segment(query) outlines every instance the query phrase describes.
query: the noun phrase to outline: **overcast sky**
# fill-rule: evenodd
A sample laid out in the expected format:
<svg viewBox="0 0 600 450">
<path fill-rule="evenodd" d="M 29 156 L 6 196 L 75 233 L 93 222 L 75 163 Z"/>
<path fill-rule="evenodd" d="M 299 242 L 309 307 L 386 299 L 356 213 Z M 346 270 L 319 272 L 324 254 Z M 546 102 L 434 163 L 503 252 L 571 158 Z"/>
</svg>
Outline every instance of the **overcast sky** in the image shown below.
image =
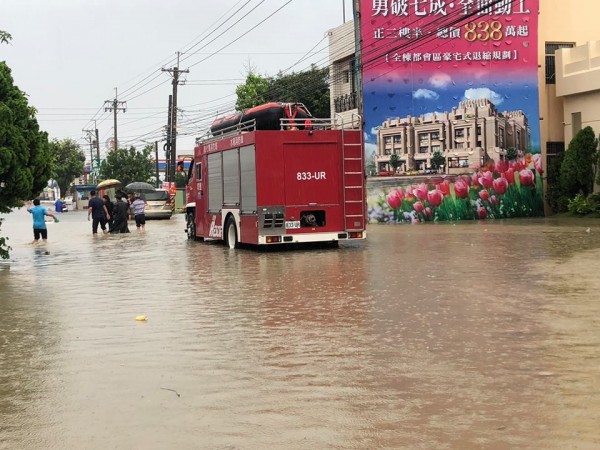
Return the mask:
<svg viewBox="0 0 600 450">
<path fill-rule="evenodd" d="M 51 138 L 72 138 L 78 140 L 89 158 L 89 146 L 84 143 L 82 129 L 99 128 L 101 150 L 104 155 L 106 142 L 113 134 L 113 115 L 104 111 L 104 102 L 115 98 L 116 87 L 119 100 L 126 100 L 127 112 L 118 114 L 118 137 L 121 145 L 143 147 L 143 141 L 162 140 L 161 128 L 166 126 L 168 97 L 172 90 L 170 75 L 160 69 L 176 66 L 176 51 L 181 51 L 180 69 L 189 69 L 189 74 L 181 74 L 186 83 L 179 86 L 178 105 L 182 111 L 177 149 L 179 154 L 191 153 L 195 137 L 200 136 L 218 112 L 230 112 L 236 100 L 235 87 L 243 81 L 249 65 L 262 75 L 272 75 L 293 65 L 313 49 L 309 56 L 290 70 L 300 71 L 309 67 L 311 62 L 323 67 L 328 64 L 327 31 L 343 23 L 343 0 L 11 0 L 0 0 L 0 29 L 11 33 L 14 40 L 8 45 L 0 45 L 0 58 L 10 67 L 17 86 L 28 95 L 30 104 L 38 110 L 38 122 Z M 350 21 L 352 15 L 351 0 L 345 0 L 345 18 Z"/>
</svg>

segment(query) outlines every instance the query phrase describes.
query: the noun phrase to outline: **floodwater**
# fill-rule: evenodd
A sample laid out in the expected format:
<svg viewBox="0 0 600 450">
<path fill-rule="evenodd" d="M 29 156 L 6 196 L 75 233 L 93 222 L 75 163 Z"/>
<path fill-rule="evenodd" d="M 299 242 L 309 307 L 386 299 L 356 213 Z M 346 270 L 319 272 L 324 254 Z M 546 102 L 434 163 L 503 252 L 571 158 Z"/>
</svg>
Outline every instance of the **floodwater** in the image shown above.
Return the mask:
<svg viewBox="0 0 600 450">
<path fill-rule="evenodd" d="M 539 220 L 369 227 L 369 240 L 335 249 L 279 252 L 232 251 L 220 245 L 186 241 L 182 215 L 167 221 L 148 221 L 146 233 L 92 238 L 85 212 L 67 212 L 58 224 L 49 224 L 49 244 L 31 247 L 31 217 L 22 209 L 6 216 L 0 234 L 11 238 L 12 262 L 0 269 L 0 449 L 590 449 L 600 449 L 600 221 Z M 137 315 L 147 315 L 147 322 L 135 321 Z"/>
</svg>

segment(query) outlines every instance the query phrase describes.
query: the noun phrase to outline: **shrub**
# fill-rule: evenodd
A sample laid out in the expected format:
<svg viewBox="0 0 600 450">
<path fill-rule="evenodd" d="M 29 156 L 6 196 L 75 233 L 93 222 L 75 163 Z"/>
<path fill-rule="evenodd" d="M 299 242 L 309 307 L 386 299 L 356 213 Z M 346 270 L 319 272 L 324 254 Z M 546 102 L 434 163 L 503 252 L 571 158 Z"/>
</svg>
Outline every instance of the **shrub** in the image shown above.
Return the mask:
<svg viewBox="0 0 600 450">
<path fill-rule="evenodd" d="M 600 202 L 597 201 L 598 197 L 591 198 L 594 194 L 587 197 L 582 194 L 577 194 L 573 199 L 569 201 L 568 207 L 568 211 L 574 214 L 581 215 L 588 215 L 600 211 Z"/>
</svg>

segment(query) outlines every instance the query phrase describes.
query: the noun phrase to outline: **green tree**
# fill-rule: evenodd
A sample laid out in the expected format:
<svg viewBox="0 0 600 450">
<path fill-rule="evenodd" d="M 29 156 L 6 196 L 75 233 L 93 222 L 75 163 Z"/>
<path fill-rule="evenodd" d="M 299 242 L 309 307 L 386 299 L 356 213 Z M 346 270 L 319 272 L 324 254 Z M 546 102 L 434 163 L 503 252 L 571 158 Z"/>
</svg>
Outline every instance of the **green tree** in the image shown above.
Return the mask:
<svg viewBox="0 0 600 450">
<path fill-rule="evenodd" d="M 430 160 L 430 162 L 431 168 L 437 172 L 444 164 L 445 166 L 445 158 L 440 151 L 435 151 L 432 156 Z"/>
<path fill-rule="evenodd" d="M 110 151 L 105 160 L 101 161 L 99 174 L 101 179 L 118 179 L 124 186 L 132 182 L 152 182 L 155 170 L 155 165 L 150 156 L 154 150 L 153 145 L 147 145 L 140 153 L 133 147 L 126 149 L 121 148 Z"/>
<path fill-rule="evenodd" d="M 595 179 L 595 173 L 598 161 L 598 141 L 592 128 L 588 126 L 577 133 L 570 143 L 564 157 L 560 170 L 560 179 L 563 192 L 570 200 L 580 193 L 586 196 L 592 193 Z"/>
<path fill-rule="evenodd" d="M 4 62 L 0 62 L 0 213 L 8 213 L 14 207 L 21 206 L 23 200 L 35 197 L 42 191 L 51 177 L 53 169 L 53 161 L 46 133 L 39 130 L 39 126 L 35 117 L 36 109 L 28 105 L 25 94 L 15 85 L 9 68 Z M 0 258 L 5 259 L 9 257 L 5 239 L 0 237 Z"/>
<path fill-rule="evenodd" d="M 328 77 L 328 68 L 320 69 L 313 65 L 309 70 L 286 75 L 280 74 L 274 77 L 263 77 L 252 71 L 248 73 L 245 83 L 240 85 L 236 88 L 237 101 L 236 110 L 241 111 L 268 102 L 284 102 L 303 103 L 314 117 L 330 117 L 330 99 Z"/>
<path fill-rule="evenodd" d="M 509 147 L 506 151 L 506 160 L 510 161 L 514 161 L 515 160 L 518 158 L 518 153 L 517 149 L 513 147 Z"/>
<path fill-rule="evenodd" d="M 547 178 L 546 199 L 550 208 L 551 208 L 553 212 L 558 213 L 567 211 L 569 199 L 564 192 L 565 191 L 561 183 L 561 177 L 560 175 L 561 167 L 564 157 L 564 153 L 560 153 L 548 164 L 547 173 Z"/>
<path fill-rule="evenodd" d="M 61 141 L 55 139 L 50 142 L 50 147 L 54 157 L 55 165 L 54 177 L 58 183 L 60 190 L 63 195 L 67 192 L 74 178 L 79 177 L 83 172 L 83 165 L 85 161 L 85 156 L 78 143 L 68 138 Z"/>
<path fill-rule="evenodd" d="M 372 151 L 370 155 L 367 157 L 366 162 L 366 168 L 368 175 L 374 175 L 377 173 L 377 169 L 376 152 Z"/>
<path fill-rule="evenodd" d="M 12 37 L 8 32 L 1 30 L 0 30 L 0 43 L 9 43 L 11 39 L 12 41 Z"/>
<path fill-rule="evenodd" d="M 397 153 L 393 153 L 390 157 L 389 163 L 392 168 L 395 173 L 397 169 L 400 166 L 401 162 L 400 158 Z"/>
<path fill-rule="evenodd" d="M 252 71 L 247 74 L 245 83 L 237 86 L 236 91 L 237 99 L 235 108 L 238 112 L 267 102 L 265 94 L 268 87 L 268 80 Z"/>
<path fill-rule="evenodd" d="M 292 102 L 303 103 L 308 109 L 314 117 L 324 118 L 331 117 L 330 105 L 329 68 L 319 68 L 312 64 L 310 69 L 300 72 L 294 72 L 287 75 L 279 74 L 275 77 L 269 79 L 269 85 L 266 93 L 267 101 L 288 102 Z"/>
</svg>

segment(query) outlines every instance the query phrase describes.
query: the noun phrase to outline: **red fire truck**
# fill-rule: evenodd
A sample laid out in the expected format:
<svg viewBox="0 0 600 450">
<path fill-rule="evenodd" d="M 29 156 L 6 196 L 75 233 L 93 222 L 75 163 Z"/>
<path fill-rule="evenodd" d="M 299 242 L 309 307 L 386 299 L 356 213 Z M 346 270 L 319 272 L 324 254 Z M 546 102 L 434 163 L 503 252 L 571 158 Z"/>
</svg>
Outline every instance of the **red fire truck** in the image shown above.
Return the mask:
<svg viewBox="0 0 600 450">
<path fill-rule="evenodd" d="M 186 232 L 189 239 L 221 240 L 232 249 L 244 244 L 259 246 L 322 242 L 336 244 L 340 241 L 365 239 L 366 216 L 365 199 L 364 148 L 360 117 L 354 116 L 352 124 L 336 119 L 314 119 L 302 104 L 269 103 L 214 122 L 209 137 L 197 140 L 193 161 L 189 168 L 186 195 Z"/>
</svg>

